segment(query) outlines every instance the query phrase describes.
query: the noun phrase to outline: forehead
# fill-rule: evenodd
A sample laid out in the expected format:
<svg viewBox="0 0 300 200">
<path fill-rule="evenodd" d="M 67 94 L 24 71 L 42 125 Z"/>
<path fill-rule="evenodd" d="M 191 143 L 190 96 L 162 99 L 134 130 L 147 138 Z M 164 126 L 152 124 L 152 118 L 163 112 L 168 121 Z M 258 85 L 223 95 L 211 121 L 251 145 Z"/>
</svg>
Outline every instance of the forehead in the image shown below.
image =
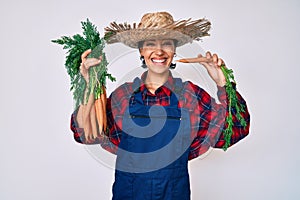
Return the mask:
<svg viewBox="0 0 300 200">
<path fill-rule="evenodd" d="M 163 42 L 167 41 L 170 42 L 168 41 L 174 42 L 174 40 L 172 39 L 150 39 L 143 41 L 146 42 Z"/>
<path fill-rule="evenodd" d="M 173 44 L 176 48 L 177 44 L 177 41 L 175 39 L 171 39 L 167 38 L 168 39 L 149 39 L 138 42 L 138 48 L 142 48 L 146 42 L 146 44 L 149 44 L 151 42 L 153 42 L 157 44 L 163 44 L 165 42 L 170 42 L 168 41 L 172 42 L 172 46 Z"/>
</svg>

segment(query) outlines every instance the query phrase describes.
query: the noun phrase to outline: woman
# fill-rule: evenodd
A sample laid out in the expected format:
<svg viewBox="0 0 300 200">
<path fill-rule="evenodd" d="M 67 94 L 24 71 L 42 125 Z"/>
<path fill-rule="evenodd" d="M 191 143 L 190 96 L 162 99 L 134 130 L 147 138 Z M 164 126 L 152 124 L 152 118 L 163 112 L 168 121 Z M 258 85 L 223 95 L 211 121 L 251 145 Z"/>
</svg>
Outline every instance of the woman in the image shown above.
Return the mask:
<svg viewBox="0 0 300 200">
<path fill-rule="evenodd" d="M 117 155 L 115 178 L 113 189 L 113 200 L 135 199 L 139 200 L 146 199 L 181 200 L 190 199 L 190 193 L 189 176 L 187 166 L 188 161 L 195 158 L 204 153 L 211 147 L 220 148 L 224 147 L 224 130 L 227 125 L 225 121 L 228 112 L 225 88 L 226 80 L 220 66 L 225 66 L 224 61 L 218 55 L 207 52 L 205 56 L 200 55 L 193 59 L 185 59 L 186 62 L 197 62 L 205 67 L 208 73 L 217 86 L 220 104 L 217 104 L 213 98 L 201 88 L 189 81 L 184 82 L 180 79 L 172 76 L 170 69 L 175 68 L 176 65 L 172 63 L 177 47 L 209 35 L 210 22 L 204 19 L 194 20 L 185 20 L 174 22 L 173 18 L 168 12 L 146 13 L 138 25 L 129 26 L 128 24 L 119 25 L 115 23 L 106 28 L 107 43 L 121 42 L 133 48 L 138 48 L 142 62 L 142 66 L 147 68 L 146 72 L 132 82 L 123 84 L 114 91 L 107 100 L 106 110 L 108 122 L 106 134 L 98 133 L 96 138 L 93 133 L 84 127 L 84 115 L 93 111 L 82 105 L 72 114 L 71 127 L 74 133 L 75 140 L 81 143 L 90 144 L 100 143 L 103 148 Z M 230 139 L 230 147 L 248 134 L 250 118 L 244 99 L 236 92 L 240 104 L 244 106 L 245 110 L 241 117 L 247 122 L 245 129 L 234 114 L 233 134 Z M 89 81 L 88 70 L 101 62 L 101 58 L 97 59 L 86 58 L 92 50 L 88 50 L 82 54 L 81 72 L 87 82 Z M 93 103 L 92 93 L 89 102 Z"/>
</svg>

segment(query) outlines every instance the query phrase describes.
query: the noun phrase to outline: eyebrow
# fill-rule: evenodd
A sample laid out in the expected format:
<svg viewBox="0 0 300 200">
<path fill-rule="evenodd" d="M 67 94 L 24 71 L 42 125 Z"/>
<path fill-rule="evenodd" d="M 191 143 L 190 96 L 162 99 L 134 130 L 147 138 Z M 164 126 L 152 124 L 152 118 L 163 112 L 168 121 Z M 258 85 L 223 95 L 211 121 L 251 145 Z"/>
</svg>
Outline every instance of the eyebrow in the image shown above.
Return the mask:
<svg viewBox="0 0 300 200">
<path fill-rule="evenodd" d="M 160 41 L 163 42 L 167 42 L 172 41 L 175 45 L 175 41 L 172 39 L 164 39 Z M 147 42 L 156 42 L 156 40 L 152 39 L 148 40 L 145 40 L 144 43 Z"/>
<path fill-rule="evenodd" d="M 143 42 L 155 42 L 155 40 L 146 40 Z"/>
</svg>

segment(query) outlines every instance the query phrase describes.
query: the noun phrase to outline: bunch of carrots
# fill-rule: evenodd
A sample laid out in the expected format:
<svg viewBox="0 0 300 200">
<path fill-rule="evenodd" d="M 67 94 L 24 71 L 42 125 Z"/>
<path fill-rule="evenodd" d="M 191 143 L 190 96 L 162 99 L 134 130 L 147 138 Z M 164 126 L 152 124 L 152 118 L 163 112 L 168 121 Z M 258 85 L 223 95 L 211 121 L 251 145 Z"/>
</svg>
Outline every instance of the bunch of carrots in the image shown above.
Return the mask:
<svg viewBox="0 0 300 200">
<path fill-rule="evenodd" d="M 105 45 L 105 39 L 100 37 L 100 35 L 95 26 L 87 19 L 87 22 L 81 22 L 83 31 L 83 35 L 77 34 L 71 37 L 66 36 L 62 36 L 61 39 L 52 40 L 52 42 L 63 45 L 63 49 L 68 49 L 65 65 L 66 68 L 71 80 L 71 89 L 73 92 L 73 97 L 75 101 L 76 110 L 79 106 L 83 107 L 77 112 L 84 112 L 77 115 L 82 117 L 78 122 L 82 124 L 84 129 L 86 139 L 88 140 L 97 137 L 98 133 L 102 134 L 106 132 L 107 127 L 106 108 L 106 78 L 110 79 L 111 81 L 115 81 L 115 79 L 111 74 L 107 73 L 107 67 L 108 63 L 105 54 L 103 50 Z M 88 58 L 101 58 L 101 62 L 97 65 L 90 68 L 89 71 L 89 80 L 87 83 L 80 72 L 81 56 L 87 49 L 93 49 L 88 56 Z"/>
<path fill-rule="evenodd" d="M 106 133 L 107 126 L 106 105 L 106 101 L 107 99 L 106 94 L 106 90 L 104 86 L 102 86 L 102 92 L 99 97 L 95 100 L 94 94 L 89 95 L 88 99 L 87 104 L 81 105 L 82 107 L 82 112 L 84 113 L 78 113 L 78 116 L 82 116 L 82 119 L 79 119 L 81 124 L 82 124 L 84 129 L 85 137 L 87 140 L 94 139 L 98 136 L 98 132 L 101 136 L 102 135 Z"/>
</svg>

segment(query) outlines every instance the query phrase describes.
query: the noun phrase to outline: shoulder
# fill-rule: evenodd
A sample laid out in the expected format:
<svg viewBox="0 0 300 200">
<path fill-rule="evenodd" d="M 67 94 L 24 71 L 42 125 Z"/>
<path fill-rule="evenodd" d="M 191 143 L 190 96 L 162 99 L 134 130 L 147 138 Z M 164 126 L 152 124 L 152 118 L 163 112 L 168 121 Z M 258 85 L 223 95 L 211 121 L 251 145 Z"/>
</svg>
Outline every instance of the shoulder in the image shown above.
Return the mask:
<svg viewBox="0 0 300 200">
<path fill-rule="evenodd" d="M 116 88 L 111 94 L 111 98 L 114 99 L 118 100 L 119 101 L 123 99 L 123 98 L 127 98 L 131 96 L 133 92 L 133 82 L 128 82 L 124 83 Z"/>
<path fill-rule="evenodd" d="M 204 89 L 190 81 L 185 81 L 182 83 L 183 87 L 183 92 L 185 93 L 189 93 L 189 94 L 197 96 L 206 95 L 208 94 Z"/>
<path fill-rule="evenodd" d="M 133 92 L 132 89 L 132 83 L 128 82 L 125 83 L 117 87 L 111 94 L 108 100 L 108 104 L 113 112 L 115 116 L 120 115 L 122 115 L 127 107 L 129 102 L 129 100 Z"/>
<path fill-rule="evenodd" d="M 210 95 L 201 87 L 197 85 L 190 81 L 187 81 L 183 82 L 183 89 L 182 96 L 186 104 L 190 106 L 188 107 L 198 106 L 196 105 L 208 106 L 211 102 L 212 99 Z"/>
</svg>

